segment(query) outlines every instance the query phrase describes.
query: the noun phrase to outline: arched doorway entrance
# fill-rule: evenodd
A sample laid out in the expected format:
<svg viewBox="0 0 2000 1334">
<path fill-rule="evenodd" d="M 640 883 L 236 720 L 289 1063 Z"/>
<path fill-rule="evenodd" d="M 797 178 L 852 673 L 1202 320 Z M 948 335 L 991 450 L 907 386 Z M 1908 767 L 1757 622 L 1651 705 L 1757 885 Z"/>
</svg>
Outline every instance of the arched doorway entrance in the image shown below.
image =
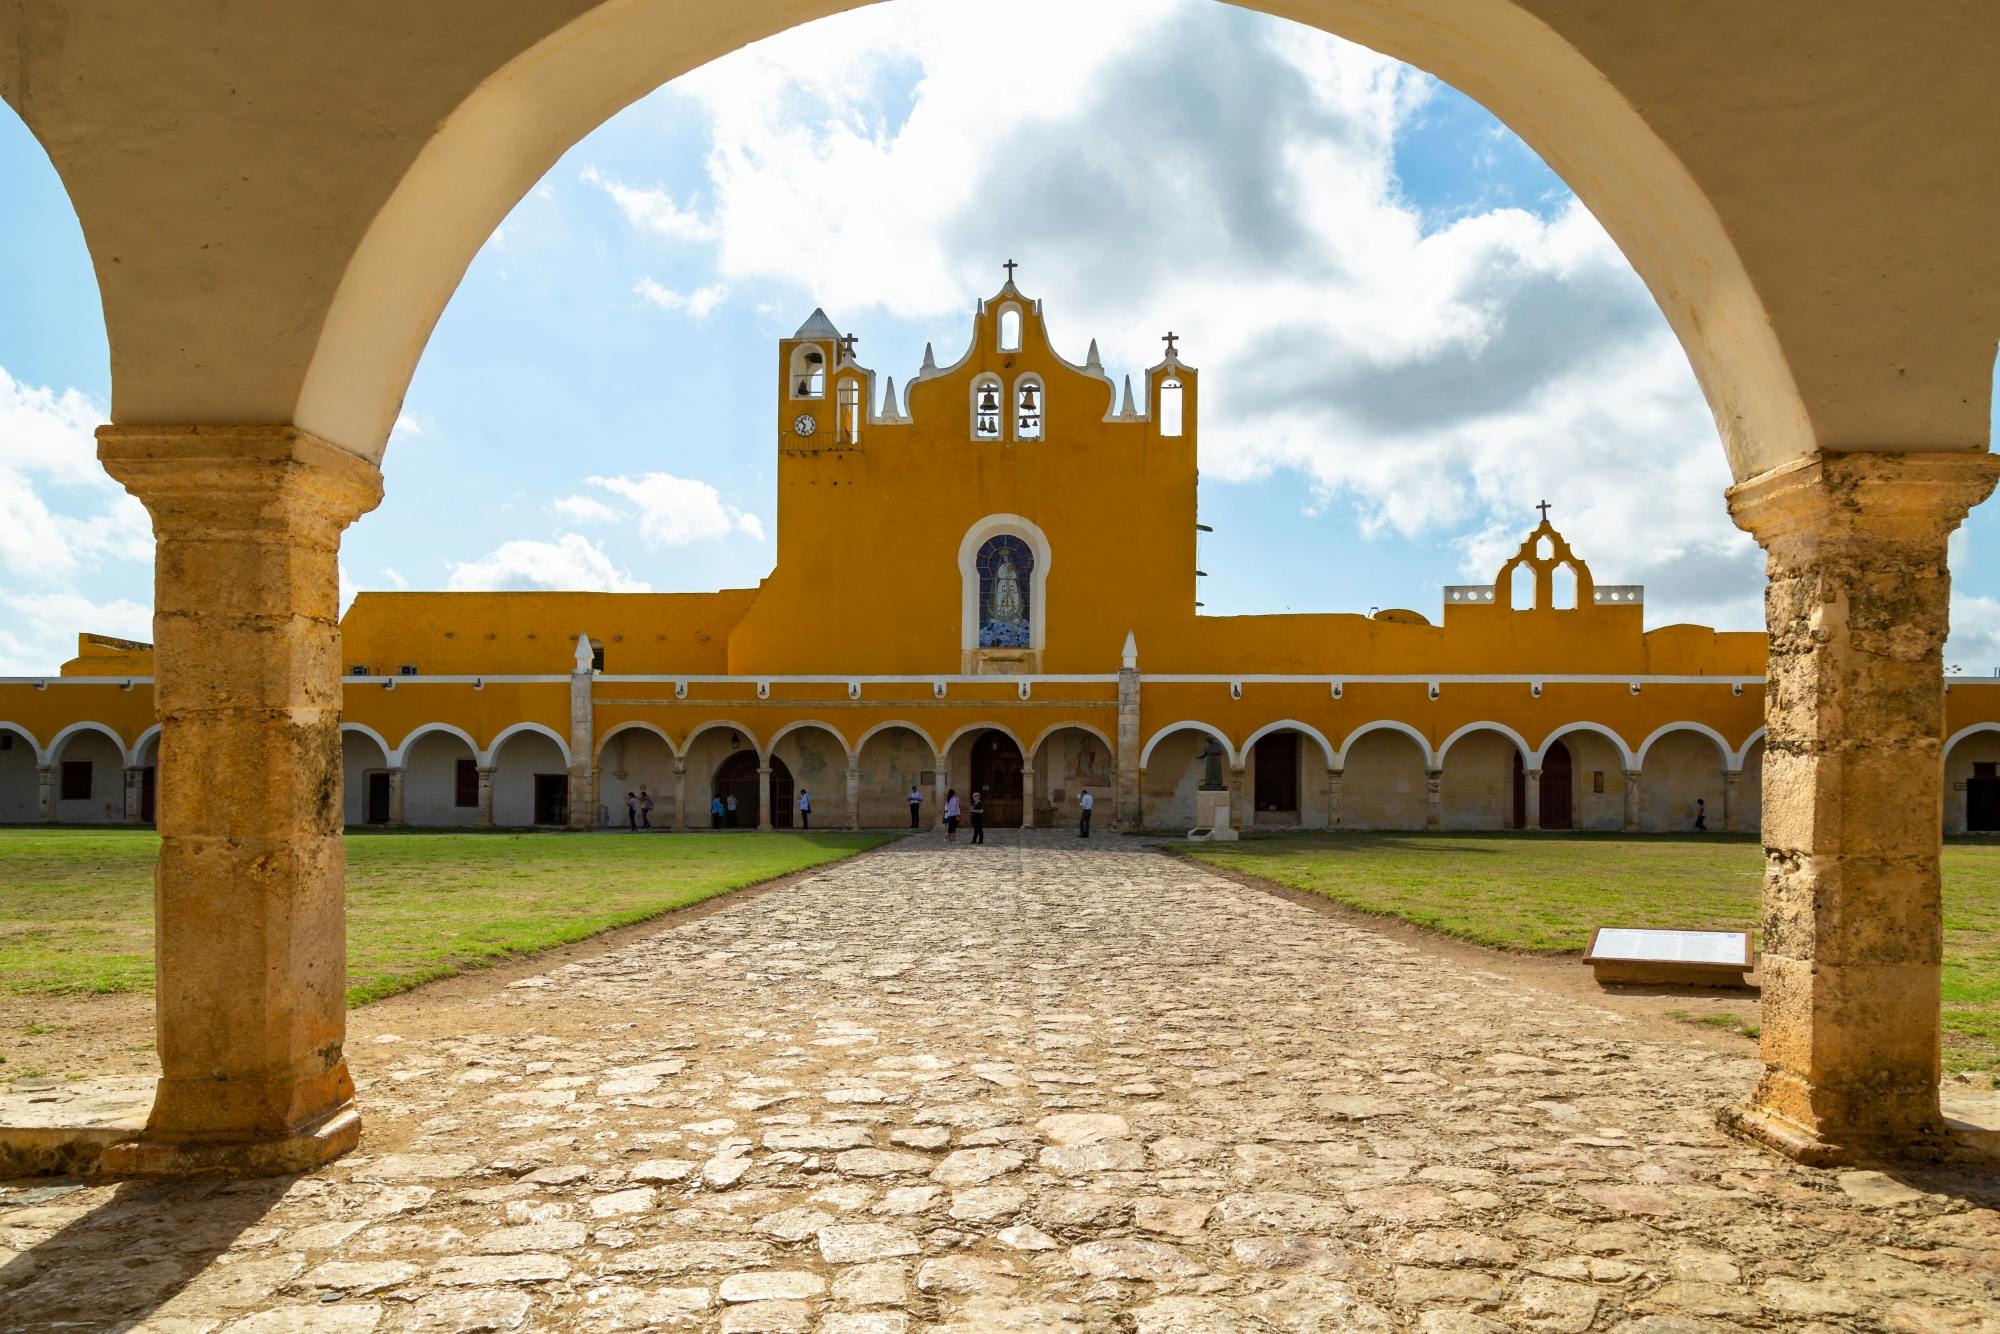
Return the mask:
<svg viewBox="0 0 2000 1334">
<path fill-rule="evenodd" d="M 1546 830 L 1568 830 L 1573 828 L 1573 765 L 1571 753 L 1563 741 L 1551 742 L 1544 753 L 1538 789 L 1539 811 L 1539 828 Z M 1527 828 L 1525 770 L 1521 755 L 1516 751 L 1513 758 L 1513 828 Z"/>
<path fill-rule="evenodd" d="M 970 789 L 981 792 L 986 806 L 988 826 L 992 828 L 1019 828 L 1023 818 L 1023 753 L 1010 735 L 997 729 L 987 729 L 973 740 L 970 757 Z"/>
<path fill-rule="evenodd" d="M 747 749 L 733 752 L 716 771 L 712 791 L 727 803 L 731 795 L 736 799 L 735 827 L 759 827 L 759 766 L 757 753 Z M 770 758 L 770 823 L 775 828 L 793 828 L 794 783 L 791 772 L 783 760 L 775 755 Z"/>
</svg>

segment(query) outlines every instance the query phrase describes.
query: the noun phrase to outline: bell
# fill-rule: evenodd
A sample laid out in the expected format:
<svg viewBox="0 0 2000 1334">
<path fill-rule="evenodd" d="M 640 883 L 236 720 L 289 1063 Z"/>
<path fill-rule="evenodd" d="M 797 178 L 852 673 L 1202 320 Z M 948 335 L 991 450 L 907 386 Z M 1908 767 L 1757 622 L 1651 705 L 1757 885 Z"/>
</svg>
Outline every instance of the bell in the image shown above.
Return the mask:
<svg viewBox="0 0 2000 1334">
<path fill-rule="evenodd" d="M 1019 420 L 1019 430 L 1025 433 L 1034 429 L 1037 419 L 1030 415 L 1022 415 Z"/>
<path fill-rule="evenodd" d="M 981 412 L 997 412 L 998 405 L 997 398 L 992 388 L 988 386 L 983 390 L 980 404 Z"/>
<path fill-rule="evenodd" d="M 1024 410 L 1033 411 L 1037 405 L 1037 392 L 1034 384 L 1030 383 L 1021 389 L 1021 405 Z"/>
<path fill-rule="evenodd" d="M 803 378 L 798 383 L 796 394 L 799 396 L 807 396 L 811 393 L 809 381 Z"/>
</svg>

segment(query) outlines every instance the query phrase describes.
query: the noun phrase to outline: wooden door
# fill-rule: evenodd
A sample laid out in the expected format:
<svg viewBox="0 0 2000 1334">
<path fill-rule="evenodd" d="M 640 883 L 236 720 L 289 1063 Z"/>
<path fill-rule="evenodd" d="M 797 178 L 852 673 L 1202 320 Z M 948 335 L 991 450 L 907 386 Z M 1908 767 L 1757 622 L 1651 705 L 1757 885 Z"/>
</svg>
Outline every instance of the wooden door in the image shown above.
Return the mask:
<svg viewBox="0 0 2000 1334">
<path fill-rule="evenodd" d="M 1564 743 L 1558 741 L 1551 744 L 1543 758 L 1539 795 L 1541 828 L 1545 830 L 1566 830 L 1572 828 L 1573 791 L 1571 755 Z"/>
<path fill-rule="evenodd" d="M 142 771 L 140 809 L 142 821 L 153 823 L 156 819 L 157 787 L 157 766 L 146 766 Z"/>
<path fill-rule="evenodd" d="M 2000 776 L 1976 776 L 1967 781 L 1965 795 L 1966 827 L 1969 832 L 2000 832 Z"/>
<path fill-rule="evenodd" d="M 1511 772 L 1512 796 L 1512 807 L 1511 828 L 1518 830 L 1527 828 L 1525 767 L 1523 759 L 1517 747 L 1513 753 Z"/>
<path fill-rule="evenodd" d="M 565 825 L 568 821 L 568 774 L 534 774 L 534 822 L 538 825 Z"/>
<path fill-rule="evenodd" d="M 971 756 L 971 789 L 982 792 L 986 809 L 986 823 L 989 828 L 1019 828 L 1023 817 L 1023 757 L 1018 747 L 1006 733 L 990 728 L 974 740 Z M 962 805 L 969 808 L 970 791 L 962 795 Z"/>
<path fill-rule="evenodd" d="M 371 772 L 366 775 L 365 823 L 372 825 L 386 825 L 390 818 L 390 778 L 387 772 Z"/>
<path fill-rule="evenodd" d="M 1268 734 L 1259 740 L 1254 749 L 1254 807 L 1257 812 L 1297 815 L 1299 810 L 1299 734 L 1294 731 Z"/>
</svg>

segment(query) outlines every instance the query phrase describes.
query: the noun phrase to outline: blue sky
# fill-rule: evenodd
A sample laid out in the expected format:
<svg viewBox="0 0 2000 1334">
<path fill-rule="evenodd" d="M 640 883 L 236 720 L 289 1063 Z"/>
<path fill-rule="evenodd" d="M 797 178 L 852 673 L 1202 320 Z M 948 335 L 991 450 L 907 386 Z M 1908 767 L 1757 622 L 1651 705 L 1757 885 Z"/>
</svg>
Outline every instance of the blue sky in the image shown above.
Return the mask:
<svg viewBox="0 0 2000 1334">
<path fill-rule="evenodd" d="M 877 372 L 907 382 L 929 340 L 948 364 L 964 346 L 972 302 L 996 289 L 1009 256 L 1074 360 L 1095 336 L 1114 376 L 1152 363 L 1169 326 L 1202 374 L 1203 598 L 1210 613 L 1409 607 L 1435 615 L 1442 583 L 1485 581 L 1530 525 L 1542 497 L 1601 581 L 1647 583 L 1649 622 L 1758 626 L 1762 560 L 1722 510 L 1723 454 L 1685 359 L 1647 293 L 1601 230 L 1539 158 L 1479 106 L 1418 72 L 1314 31 L 1203 0 L 1074 6 L 899 0 L 811 25 L 728 57 L 644 98 L 577 145 L 515 209 L 472 264 L 418 368 L 386 460 L 387 500 L 348 532 L 341 563 L 347 589 L 466 587 L 712 588 L 755 584 L 774 561 L 774 344 L 821 304 Z M 151 557 L 143 513 L 95 467 L 88 435 L 110 397 L 98 296 L 78 226 L 49 163 L 17 120 L 0 113 L 0 672 L 47 672 L 71 652 L 78 629 L 147 637 Z M 1954 661 L 1979 672 L 2000 668 L 2000 510 L 1987 505 L 1957 542 Z M 997 90 L 984 71 L 995 32 L 1074 32 Z"/>
</svg>

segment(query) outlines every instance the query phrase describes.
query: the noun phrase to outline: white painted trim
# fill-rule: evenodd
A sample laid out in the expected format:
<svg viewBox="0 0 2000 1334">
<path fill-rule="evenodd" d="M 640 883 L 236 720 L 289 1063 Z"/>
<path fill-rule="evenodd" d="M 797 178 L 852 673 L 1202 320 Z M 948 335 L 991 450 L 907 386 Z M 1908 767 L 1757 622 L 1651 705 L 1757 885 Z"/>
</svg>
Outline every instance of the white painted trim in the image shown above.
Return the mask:
<svg viewBox="0 0 2000 1334">
<path fill-rule="evenodd" d="M 1945 761 L 1949 760 L 1951 750 L 1961 741 L 1972 735 L 1984 733 L 2000 733 L 2000 722 L 1982 722 L 1969 725 L 1951 736 L 1945 743 L 1941 753 Z"/>
<path fill-rule="evenodd" d="M 1155 748 L 1163 739 L 1175 732 L 1190 729 L 1205 733 L 1221 743 L 1232 769 L 1239 766 L 1242 762 L 1229 738 L 1218 729 L 1206 723 L 1193 720 L 1184 720 L 1170 725 L 1156 732 L 1142 749 L 1139 760 L 1140 769 L 1146 768 Z"/>
<path fill-rule="evenodd" d="M 815 728 L 829 732 L 840 744 L 846 752 L 850 768 L 856 763 L 858 752 L 850 747 L 844 734 L 837 728 L 826 722 L 814 719 L 801 719 L 785 725 L 772 735 L 765 747 L 766 754 L 774 755 L 778 743 L 788 734 L 806 728 Z"/>
<path fill-rule="evenodd" d="M 1767 728 L 1759 725 L 1746 739 L 1741 748 L 1734 753 L 1731 763 L 1732 770 L 1740 772 L 1743 768 L 1750 750 L 1765 737 Z"/>
<path fill-rule="evenodd" d="M 868 741 L 876 735 L 884 731 L 898 728 L 910 731 L 919 736 L 932 749 L 934 760 L 939 754 L 937 743 L 927 730 L 911 722 L 900 720 L 891 720 L 876 724 L 865 731 L 855 743 L 852 753 L 854 757 L 853 763 L 858 764 L 860 756 Z"/>
<path fill-rule="evenodd" d="M 132 761 L 133 765 L 139 765 L 148 743 L 161 733 L 162 727 L 158 722 L 143 731 L 133 745 L 131 749 Z"/>
<path fill-rule="evenodd" d="M 1488 720 L 1468 723 L 1454 730 L 1437 748 L 1438 768 L 1442 768 L 1452 746 L 1461 738 L 1475 731 L 1492 731 L 1507 737 L 1515 744 L 1525 765 L 1531 758 L 1539 759 L 1538 754 L 1522 735 L 1510 727 L 1495 721 Z"/>
<path fill-rule="evenodd" d="M 1612 729 L 1602 724 L 1589 721 L 1577 721 L 1560 726 L 1549 734 L 1529 757 L 1530 767 L 1541 768 L 1549 746 L 1566 735 L 1575 732 L 1590 732 L 1600 735 L 1612 742 L 1619 754 L 1626 770 L 1635 770 L 1640 768 L 1637 758 L 1623 738 Z"/>
<path fill-rule="evenodd" d="M 23 725 L 8 721 L 0 721 L 0 731 L 8 731 L 20 736 L 28 743 L 28 748 L 35 754 L 37 766 L 46 762 L 43 758 L 44 752 L 33 733 Z"/>
<path fill-rule="evenodd" d="M 151 685 L 155 679 L 150 676 L 121 676 L 104 677 L 68 676 L 0 676 L 0 686 L 22 685 L 40 688 L 52 685 L 68 685 L 113 686 L 121 688 L 131 685 Z"/>
<path fill-rule="evenodd" d="M 551 728 L 538 722 L 524 721 L 509 726 L 496 735 L 486 752 L 485 767 L 495 767 L 498 754 L 505 743 L 515 735 L 526 732 L 538 733 L 554 741 L 560 750 L 566 767 L 573 763 L 567 740 Z"/>
<path fill-rule="evenodd" d="M 1012 674 L 997 676 L 989 674 L 929 673 L 918 675 L 863 675 L 849 674 L 827 675 L 621 675 L 599 674 L 594 678 L 598 683 L 653 684 L 671 683 L 752 685 L 762 682 L 777 684 L 824 684 L 845 687 L 851 683 L 884 685 L 895 684 L 928 686 L 937 681 L 958 685 L 968 684 L 1011 685 L 1025 680 L 1034 684 L 1117 684 L 1120 674 L 1112 672 L 1097 674 Z M 517 678 L 486 677 L 489 683 Z M 548 678 L 548 680 L 568 682 L 569 677 Z M 407 684 L 416 678 L 402 678 Z M 893 706 L 894 700 L 885 702 L 885 706 Z"/>
<path fill-rule="evenodd" d="M 1016 376 L 1009 390 L 1008 406 L 1009 410 L 1007 439 L 1016 442 L 1027 441 L 1033 443 L 1044 443 L 1047 438 L 1047 421 L 1048 387 L 1043 377 L 1038 372 L 1026 371 Z M 1041 406 L 1038 412 L 1038 434 L 1031 436 L 1021 436 L 1018 431 L 1020 407 L 1019 398 L 1022 387 L 1031 381 L 1040 392 Z"/>
<path fill-rule="evenodd" d="M 1417 744 L 1427 770 L 1435 770 L 1441 767 L 1438 756 L 1433 750 L 1427 737 L 1414 726 L 1397 720 L 1381 719 L 1361 725 L 1347 735 L 1336 752 L 1333 767 L 1345 770 L 1348 753 L 1359 739 L 1368 734 L 1379 731 L 1393 731 L 1404 735 Z"/>
<path fill-rule="evenodd" d="M 1017 747 L 1025 760 L 1030 753 L 1022 743 L 1020 737 L 1010 728 L 1000 723 L 986 722 L 978 722 L 962 727 L 952 734 L 938 752 L 939 759 L 948 764 L 951 751 L 958 741 L 970 734 L 987 730 L 997 730 L 1008 736 Z"/>
<path fill-rule="evenodd" d="M 1761 676 L 1734 677 L 1701 675 L 1686 676 L 1626 674 L 1345 674 L 1145 673 L 1140 679 L 1145 683 L 1174 684 L 1293 684 L 1326 686 L 1364 684 L 1400 685 L 1465 684 L 1558 684 L 1630 686 L 1634 682 L 1649 685 L 1674 685 L 1763 686 L 1765 678 Z"/>
<path fill-rule="evenodd" d="M 761 768 L 768 762 L 768 754 L 754 729 L 735 721 L 727 719 L 714 719 L 699 724 L 683 738 L 682 747 L 677 753 L 684 758 L 692 753 L 695 741 L 704 734 L 712 730 L 728 729 L 741 732 L 750 739 Z"/>
<path fill-rule="evenodd" d="M 1655 730 L 1645 738 L 1636 751 L 1637 767 L 1643 770 L 1646 757 L 1653 744 L 1664 736 L 1677 731 L 1689 731 L 1705 736 L 1716 746 L 1724 771 L 1734 771 L 1740 768 L 1740 763 L 1736 762 L 1734 750 L 1720 733 L 1705 724 L 1689 720 L 1665 724 Z"/>
<path fill-rule="evenodd" d="M 1306 723 L 1291 719 L 1285 719 L 1263 725 L 1252 733 L 1239 749 L 1246 765 L 1255 744 L 1266 735 L 1283 730 L 1294 730 L 1312 738 L 1321 746 L 1329 768 L 1333 768 L 1337 750 L 1319 730 Z"/>
<path fill-rule="evenodd" d="M 628 720 L 619 723 L 609 729 L 599 738 L 594 751 L 593 763 L 600 767 L 605 749 L 613 738 L 626 731 L 637 730 L 648 732 L 657 737 L 666 745 L 670 757 L 678 761 L 682 758 L 671 736 L 656 724 L 642 720 Z"/>
<path fill-rule="evenodd" d="M 354 684 L 401 688 L 430 684 L 452 685 L 511 684 L 567 684 L 572 678 L 572 674 L 515 674 L 517 675 L 490 674 L 428 675 L 403 676 L 399 675 L 345 675 L 340 678 L 344 685 Z"/>
<path fill-rule="evenodd" d="M 39 761 L 42 765 L 58 763 L 58 756 L 70 737 L 86 731 L 92 731 L 102 734 L 112 741 L 126 767 L 132 763 L 132 756 L 122 735 L 108 725 L 93 721 L 79 721 L 66 726 L 52 737 Z"/>
<path fill-rule="evenodd" d="M 1097 727 L 1080 721 L 1055 723 L 1044 729 L 1034 742 L 1032 747 L 1024 752 L 1024 757 L 1030 761 L 1038 754 L 1046 741 L 1056 732 L 1069 729 L 1082 730 L 1094 736 L 1107 747 L 1110 756 L 1115 758 L 1116 746 L 1112 739 Z"/>
<path fill-rule="evenodd" d="M 364 724 L 344 721 L 338 727 L 343 735 L 350 732 L 367 737 L 377 745 L 383 756 L 385 765 L 394 768 L 401 767 L 396 758 L 396 751 L 378 731 Z M 135 746 L 134 752 L 135 758 L 139 749 Z"/>
<path fill-rule="evenodd" d="M 433 733 L 443 733 L 454 736 L 465 743 L 476 763 L 482 767 L 488 767 L 484 754 L 476 740 L 467 732 L 452 724 L 440 722 L 433 722 L 420 725 L 407 734 L 398 745 L 389 752 L 391 767 L 406 767 L 406 758 L 413 745 L 427 735 Z"/>
<path fill-rule="evenodd" d="M 1030 609 L 1031 651 L 1044 650 L 1049 613 L 1046 598 L 1047 575 L 1053 559 L 1050 544 L 1040 527 L 1021 515 L 997 512 L 975 522 L 962 537 L 957 559 L 961 580 L 961 648 L 966 652 L 978 650 L 978 582 L 976 560 L 979 549 L 987 540 L 1004 534 L 1017 537 L 1028 543 L 1035 556 L 1035 568 L 1031 575 Z M 991 681 L 995 678 L 972 676 L 955 679 Z M 1107 679 L 1117 681 L 1115 673 Z M 1024 678 L 1012 677 L 1010 683 Z"/>
</svg>

